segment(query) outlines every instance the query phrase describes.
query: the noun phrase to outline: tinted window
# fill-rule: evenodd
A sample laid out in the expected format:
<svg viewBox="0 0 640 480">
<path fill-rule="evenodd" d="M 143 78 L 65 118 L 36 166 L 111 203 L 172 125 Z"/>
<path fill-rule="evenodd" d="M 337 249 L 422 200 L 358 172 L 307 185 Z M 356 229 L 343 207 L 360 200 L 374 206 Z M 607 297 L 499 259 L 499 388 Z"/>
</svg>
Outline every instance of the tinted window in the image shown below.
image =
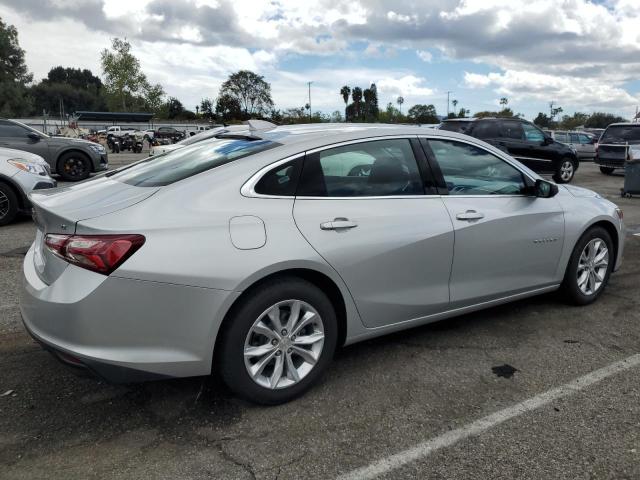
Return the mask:
<svg viewBox="0 0 640 480">
<path fill-rule="evenodd" d="M 278 146 L 280 144 L 267 140 L 225 139 L 219 139 L 181 148 L 156 157 L 152 157 L 115 173 L 112 178 L 128 184 L 142 187 L 151 186 L 164 186 L 238 159 Z"/>
<path fill-rule="evenodd" d="M 494 195 L 521 194 L 525 192 L 526 186 L 522 173 L 514 167 L 496 156 L 478 147 L 460 142 L 440 140 L 429 140 L 429 144 L 439 165 L 450 195 Z"/>
<path fill-rule="evenodd" d="M 265 195 L 286 196 L 294 196 L 296 192 L 297 183 L 302 162 L 302 159 L 297 159 L 276 167 L 267 173 L 259 180 L 254 189 L 256 193 Z"/>
<path fill-rule="evenodd" d="M 419 195 L 424 193 L 421 178 L 409 140 L 399 139 L 364 142 L 326 150 L 306 156 L 304 167 L 297 194 L 299 196 L 350 197 L 403 195 Z"/>
<path fill-rule="evenodd" d="M 584 134 L 580 134 L 579 136 L 579 140 L 580 144 L 589 144 L 593 143 L 592 140 L 592 138 L 587 135 Z"/>
<path fill-rule="evenodd" d="M 570 135 L 570 143 L 576 144 L 581 142 L 579 142 L 578 134 L 572 133 L 568 135 Z"/>
<path fill-rule="evenodd" d="M 440 125 L 439 129 L 443 130 L 456 132 L 463 133 L 471 126 L 472 122 L 468 121 L 457 121 L 445 121 Z"/>
<path fill-rule="evenodd" d="M 636 142 L 640 141 L 640 124 L 637 126 L 626 126 L 622 125 L 618 126 L 611 126 L 607 128 L 600 139 L 600 143 L 615 142 Z"/>
<path fill-rule="evenodd" d="M 525 135 L 525 139 L 530 142 L 540 143 L 540 142 L 544 141 L 545 136 L 541 130 L 531 125 L 523 122 L 522 126 Z"/>
<path fill-rule="evenodd" d="M 474 137 L 482 139 L 489 138 L 495 138 L 500 136 L 499 134 L 498 123 L 494 121 L 478 121 L 473 128 L 472 133 Z"/>
<path fill-rule="evenodd" d="M 520 122 L 512 121 L 503 121 L 501 126 L 501 130 L 502 136 L 508 138 L 521 140 L 524 138 L 524 134 L 522 126 Z"/>
<path fill-rule="evenodd" d="M 568 138 L 566 133 L 556 133 L 555 136 L 555 140 L 559 142 L 568 143 Z"/>
<path fill-rule="evenodd" d="M 0 122 L 0 137 L 26 137 L 28 133 L 28 130 L 18 125 L 13 124 L 9 122 Z"/>
</svg>

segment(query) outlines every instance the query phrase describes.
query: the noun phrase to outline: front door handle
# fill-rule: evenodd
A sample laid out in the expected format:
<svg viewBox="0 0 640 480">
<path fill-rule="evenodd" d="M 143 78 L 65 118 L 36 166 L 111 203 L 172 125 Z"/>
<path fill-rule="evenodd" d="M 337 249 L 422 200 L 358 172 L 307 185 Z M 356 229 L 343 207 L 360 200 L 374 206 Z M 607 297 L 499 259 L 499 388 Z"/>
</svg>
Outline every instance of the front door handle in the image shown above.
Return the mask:
<svg viewBox="0 0 640 480">
<path fill-rule="evenodd" d="M 466 212 L 457 214 L 456 217 L 459 220 L 471 221 L 472 220 L 478 220 L 484 218 L 484 214 L 476 211 L 474 210 L 467 210 Z"/>
<path fill-rule="evenodd" d="M 349 219 L 342 217 L 337 217 L 332 221 L 328 222 L 324 222 L 319 225 L 322 230 L 332 230 L 349 229 L 357 227 L 357 223 L 349 220 Z"/>
</svg>

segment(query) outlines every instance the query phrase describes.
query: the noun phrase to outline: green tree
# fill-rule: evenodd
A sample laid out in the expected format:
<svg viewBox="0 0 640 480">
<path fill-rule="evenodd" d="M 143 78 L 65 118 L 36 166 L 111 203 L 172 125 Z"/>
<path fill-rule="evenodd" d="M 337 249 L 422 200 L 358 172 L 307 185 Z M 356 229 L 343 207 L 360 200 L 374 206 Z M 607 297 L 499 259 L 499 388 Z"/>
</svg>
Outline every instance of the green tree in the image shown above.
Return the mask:
<svg viewBox="0 0 640 480">
<path fill-rule="evenodd" d="M 499 104 L 504 108 L 502 109 L 506 109 L 506 107 L 508 103 L 508 99 L 506 97 L 502 97 L 499 102 Z"/>
<path fill-rule="evenodd" d="M 560 128 L 569 130 L 573 130 L 580 126 L 584 126 L 588 119 L 589 119 L 589 115 L 581 112 L 575 112 L 572 116 L 564 115 L 561 120 L 559 124 Z"/>
<path fill-rule="evenodd" d="M 151 85 L 145 81 L 145 85 L 143 87 L 144 105 L 146 110 L 154 113 L 159 114 L 163 110 L 165 93 L 163 87 L 159 84 Z"/>
<path fill-rule="evenodd" d="M 377 89 L 376 85 L 372 83 L 369 88 L 363 91 L 364 105 L 364 111 L 362 112 L 365 122 L 373 122 L 377 121 L 379 114 L 378 102 L 377 93 Z"/>
<path fill-rule="evenodd" d="M 458 102 L 459 101 L 455 99 L 451 102 L 453 106 L 454 111 L 456 109 Z"/>
<path fill-rule="evenodd" d="M 82 110 L 100 111 L 106 109 L 106 105 L 102 90 L 103 85 L 100 79 L 87 69 L 65 68 L 60 65 L 51 69 L 45 79 L 29 88 L 29 93 L 33 100 L 33 113 L 49 112 L 55 114 L 62 109 L 66 112 L 72 112 Z"/>
<path fill-rule="evenodd" d="M 352 117 L 352 121 L 354 120 L 359 121 L 361 118 L 361 104 L 363 96 L 363 90 L 359 87 L 354 87 L 352 90 L 353 108 Z"/>
<path fill-rule="evenodd" d="M 212 120 L 215 116 L 215 108 L 212 100 L 208 98 L 203 98 L 200 103 L 200 113 L 205 119 Z"/>
<path fill-rule="evenodd" d="M 537 116 L 535 118 L 533 122 L 538 126 L 543 128 L 547 128 L 550 127 L 551 121 L 550 117 L 544 113 L 543 112 L 539 112 Z"/>
<path fill-rule="evenodd" d="M 438 119 L 435 106 L 431 104 L 427 105 L 420 104 L 416 104 L 409 109 L 407 115 L 409 119 L 412 123 L 423 124 L 432 124 L 439 123 L 439 119 Z"/>
<path fill-rule="evenodd" d="M 602 112 L 593 112 L 585 122 L 584 126 L 588 128 L 605 128 L 612 123 L 625 122 L 629 121 L 621 117 L 613 114 Z"/>
<path fill-rule="evenodd" d="M 28 70 L 24 60 L 24 50 L 19 46 L 17 29 L 13 26 L 4 23 L 0 17 L 0 116 L 21 116 L 29 113 L 31 109 L 31 98 L 28 96 L 26 86 L 33 78 Z"/>
<path fill-rule="evenodd" d="M 216 110 L 215 108 L 216 115 L 222 122 L 226 122 L 234 120 L 240 120 L 242 116 L 242 110 L 239 102 L 236 97 L 226 94 L 221 94 L 216 101 Z"/>
<path fill-rule="evenodd" d="M 228 79 L 222 84 L 219 94 L 219 100 L 222 96 L 225 100 L 228 98 L 233 98 L 239 106 L 244 118 L 247 119 L 257 115 L 258 116 L 268 113 L 273 106 L 273 102 L 271 96 L 271 87 L 269 83 L 264 80 L 264 77 L 247 70 L 242 70 L 230 75 Z"/>
<path fill-rule="evenodd" d="M 340 90 L 340 94 L 342 97 L 345 104 L 345 121 L 347 121 L 348 114 L 347 116 L 346 112 L 346 109 L 348 105 L 349 97 L 351 93 L 351 91 L 350 87 L 345 85 Z"/>
<path fill-rule="evenodd" d="M 148 83 L 146 77 L 141 69 L 139 60 L 131 52 L 131 45 L 126 39 L 112 38 L 111 50 L 105 48 L 101 53 L 101 63 L 105 82 L 105 89 L 107 93 L 109 107 L 113 110 L 119 109 L 125 112 L 132 108 L 139 108 L 140 99 Z"/>
</svg>

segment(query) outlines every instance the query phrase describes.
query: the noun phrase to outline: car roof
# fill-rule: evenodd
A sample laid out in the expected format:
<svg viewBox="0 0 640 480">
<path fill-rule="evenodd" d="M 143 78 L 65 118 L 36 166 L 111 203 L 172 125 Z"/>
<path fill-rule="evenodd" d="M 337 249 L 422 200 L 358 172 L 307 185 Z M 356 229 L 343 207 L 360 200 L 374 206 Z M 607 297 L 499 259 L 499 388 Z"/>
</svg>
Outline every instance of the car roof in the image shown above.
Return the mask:
<svg viewBox="0 0 640 480">
<path fill-rule="evenodd" d="M 640 127 L 640 123 L 634 122 L 620 122 L 618 123 L 614 123 L 610 124 L 605 128 L 608 128 L 612 126 L 621 126 L 636 127 Z"/>
</svg>

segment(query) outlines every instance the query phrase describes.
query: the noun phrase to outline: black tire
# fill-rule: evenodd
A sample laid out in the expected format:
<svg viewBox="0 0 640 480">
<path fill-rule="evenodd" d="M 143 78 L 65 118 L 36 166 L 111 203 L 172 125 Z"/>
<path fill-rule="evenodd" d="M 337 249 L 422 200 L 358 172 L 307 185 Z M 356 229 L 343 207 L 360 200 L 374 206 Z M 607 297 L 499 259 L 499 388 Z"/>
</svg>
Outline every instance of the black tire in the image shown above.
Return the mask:
<svg viewBox="0 0 640 480">
<path fill-rule="evenodd" d="M 16 217 L 18 213 L 18 199 L 15 193 L 11 187 L 5 183 L 0 182 L 0 226 L 6 225 L 12 222 Z"/>
<path fill-rule="evenodd" d="M 614 171 L 615 169 L 612 167 L 607 167 L 601 166 L 600 169 L 601 173 L 605 174 L 606 175 L 611 175 Z"/>
<path fill-rule="evenodd" d="M 67 152 L 60 157 L 57 164 L 57 173 L 64 179 L 62 180 L 73 182 L 83 180 L 89 177 L 91 170 L 91 164 L 89 159 L 85 154 L 77 152 Z"/>
<path fill-rule="evenodd" d="M 577 166 L 575 161 L 568 157 L 563 157 L 557 166 L 553 178 L 555 182 L 559 184 L 564 183 L 569 183 L 573 180 Z M 569 167 L 570 164 L 570 177 L 565 173 Z"/>
<path fill-rule="evenodd" d="M 581 237 L 576 244 L 570 258 L 561 288 L 561 292 L 566 300 L 570 303 L 576 305 L 587 305 L 594 302 L 603 292 L 608 282 L 613 267 L 615 262 L 615 252 L 612 239 L 607 230 L 602 227 L 597 226 L 588 230 Z M 600 239 L 606 244 L 609 254 L 608 265 L 601 286 L 593 293 L 588 295 L 582 292 L 578 284 L 578 267 L 581 255 L 587 244 L 595 239 Z"/>
<path fill-rule="evenodd" d="M 274 405 L 284 403 L 298 397 L 310 388 L 322 375 L 332 360 L 336 347 L 338 330 L 336 316 L 332 303 L 322 291 L 310 282 L 294 277 L 283 277 L 249 290 L 239 304 L 235 306 L 226 321 L 216 347 L 214 368 L 220 373 L 223 380 L 234 393 L 252 402 L 268 405 Z M 278 389 L 271 389 L 260 385 L 251 378 L 244 363 L 244 351 L 245 341 L 253 324 L 269 308 L 279 302 L 293 299 L 305 302 L 312 306 L 321 317 L 324 330 L 324 343 L 320 354 L 312 370 L 296 383 L 290 386 Z"/>
</svg>

